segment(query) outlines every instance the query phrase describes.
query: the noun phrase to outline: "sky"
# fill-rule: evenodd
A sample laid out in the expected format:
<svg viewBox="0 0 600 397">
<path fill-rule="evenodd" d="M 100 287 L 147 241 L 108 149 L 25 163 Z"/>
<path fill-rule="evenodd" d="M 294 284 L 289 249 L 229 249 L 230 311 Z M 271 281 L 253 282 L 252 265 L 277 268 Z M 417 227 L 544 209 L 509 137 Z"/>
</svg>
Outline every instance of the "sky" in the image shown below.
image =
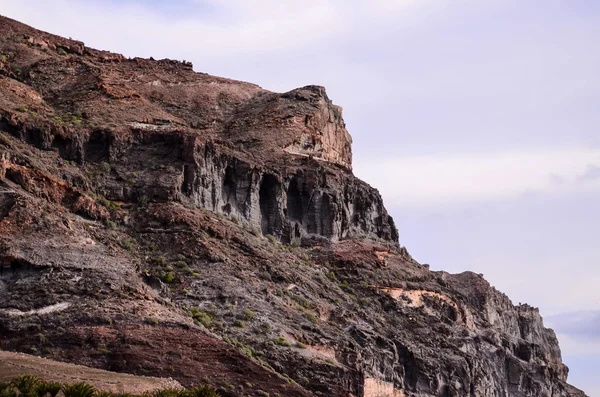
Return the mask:
<svg viewBox="0 0 600 397">
<path fill-rule="evenodd" d="M 600 163 L 600 1 L 594 0 L 196 0 L 146 1 L 118 0 L 0 0 L 0 13 L 46 31 L 84 41 L 89 46 L 135 56 L 192 60 L 196 71 L 252 82 L 270 90 L 283 92 L 309 84 L 324 85 L 332 101 L 344 108 L 344 119 L 353 138 L 354 172 L 380 191 L 400 230 L 400 241 L 416 259 L 436 270 L 455 272 L 471 270 L 481 274 L 516 303 L 525 302 L 540 308 L 546 324 L 557 331 L 566 364 L 571 368 L 569 381 L 593 397 L 600 397 Z"/>
</svg>

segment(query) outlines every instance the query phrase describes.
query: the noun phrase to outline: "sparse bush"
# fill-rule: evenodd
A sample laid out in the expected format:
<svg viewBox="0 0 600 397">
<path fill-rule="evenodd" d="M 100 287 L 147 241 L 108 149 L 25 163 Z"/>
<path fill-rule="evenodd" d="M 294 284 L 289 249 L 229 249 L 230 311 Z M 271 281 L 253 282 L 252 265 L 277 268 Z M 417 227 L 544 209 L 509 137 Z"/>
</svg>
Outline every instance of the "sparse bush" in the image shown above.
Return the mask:
<svg viewBox="0 0 600 397">
<path fill-rule="evenodd" d="M 114 214 L 118 212 L 121 208 L 120 204 L 114 202 L 105 198 L 105 197 L 101 196 L 97 196 L 97 199 L 98 203 L 108 209 L 111 214 Z"/>
<path fill-rule="evenodd" d="M 137 203 L 139 207 L 143 208 L 147 207 L 149 200 L 147 196 L 145 195 L 141 195 L 143 196 L 138 197 Z"/>
<path fill-rule="evenodd" d="M 117 226 L 115 222 L 109 219 L 106 219 L 104 222 L 105 226 L 109 228 L 110 229 L 116 229 L 116 225 Z"/>
<path fill-rule="evenodd" d="M 169 388 L 167 389 L 157 390 L 152 393 L 151 397 L 179 397 L 182 391 L 178 389 L 174 388 Z"/>
<path fill-rule="evenodd" d="M 180 394 L 180 397 L 220 397 L 220 396 L 212 386 L 204 385 L 202 386 L 197 386 L 183 392 L 185 394 Z"/>
<path fill-rule="evenodd" d="M 160 254 L 159 255 L 153 258 L 152 259 L 152 263 L 158 266 L 162 267 L 166 267 L 167 265 L 167 259 L 164 255 Z"/>
<path fill-rule="evenodd" d="M 233 326 L 236 327 L 241 328 L 245 328 L 245 323 L 243 321 L 239 320 L 235 320 L 233 323 Z"/>
<path fill-rule="evenodd" d="M 263 322 L 260 327 L 260 331 L 264 334 L 266 334 L 270 333 L 271 329 L 271 326 L 269 322 Z"/>
<path fill-rule="evenodd" d="M 243 311 L 244 318 L 248 321 L 250 321 L 254 318 L 255 314 L 253 311 L 247 308 Z"/>
<path fill-rule="evenodd" d="M 279 337 L 272 339 L 272 340 L 275 344 L 279 346 L 288 347 L 290 346 L 290 342 L 284 337 L 283 336 L 279 336 Z"/>
<path fill-rule="evenodd" d="M 167 272 L 162 279 L 162 281 L 168 284 L 170 284 L 174 282 L 175 280 L 175 275 L 171 272 Z"/>
<path fill-rule="evenodd" d="M 301 244 L 301 238 L 299 237 L 297 237 L 293 239 L 290 245 L 293 247 L 299 247 Z"/>
<path fill-rule="evenodd" d="M 300 342 L 296 342 L 296 347 L 300 349 L 306 349 L 306 345 Z"/>
<path fill-rule="evenodd" d="M 58 394 L 62 387 L 60 383 L 52 381 L 40 381 L 36 388 L 37 394 L 38 396 L 43 397 L 49 394 L 50 397 L 54 397 Z"/>
<path fill-rule="evenodd" d="M 137 241 L 133 238 L 127 237 L 119 241 L 120 246 L 125 249 L 132 254 L 135 253 L 137 246 Z"/>
<path fill-rule="evenodd" d="M 37 377 L 30 375 L 21 375 L 12 381 L 11 384 L 12 387 L 17 389 L 20 395 L 27 396 L 32 396 L 32 397 L 36 395 L 36 389 L 40 383 L 40 381 Z"/>
<path fill-rule="evenodd" d="M 111 168 L 112 169 L 110 164 L 106 162 L 102 162 L 100 165 L 100 167 L 101 171 L 105 174 L 109 174 L 111 172 Z"/>
<path fill-rule="evenodd" d="M 346 279 L 341 283 L 340 287 L 343 291 L 349 294 L 354 295 L 355 293 L 352 287 L 351 288 L 349 284 Z"/>
<path fill-rule="evenodd" d="M 93 385 L 83 382 L 72 384 L 63 384 L 56 382 L 48 382 L 29 375 L 22 375 L 9 382 L 0 382 L 0 397 L 56 397 L 61 390 L 65 397 L 220 397 L 213 387 L 206 385 L 195 386 L 189 389 L 177 389 L 173 388 L 165 389 L 139 395 L 133 395 L 129 393 L 113 393 L 96 389 Z"/>
<path fill-rule="evenodd" d="M 307 299 L 303 297 L 298 295 L 292 294 L 291 296 L 294 301 L 298 303 L 301 307 L 305 309 L 309 309 L 311 307 L 310 303 Z"/>
<path fill-rule="evenodd" d="M 267 234 L 266 237 L 273 245 L 276 245 L 278 241 L 277 241 L 276 237 L 271 234 Z"/>
<path fill-rule="evenodd" d="M 189 310 L 190 315 L 194 321 L 197 325 L 201 325 L 208 329 L 212 324 L 214 319 L 214 315 L 210 313 L 205 312 L 196 307 L 194 307 Z"/>
<path fill-rule="evenodd" d="M 174 266 L 179 268 L 183 269 L 187 268 L 187 263 L 184 261 L 179 260 L 174 263 Z"/>
<path fill-rule="evenodd" d="M 306 318 L 314 324 L 318 323 L 318 319 L 313 313 L 309 312 L 306 313 Z"/>
</svg>

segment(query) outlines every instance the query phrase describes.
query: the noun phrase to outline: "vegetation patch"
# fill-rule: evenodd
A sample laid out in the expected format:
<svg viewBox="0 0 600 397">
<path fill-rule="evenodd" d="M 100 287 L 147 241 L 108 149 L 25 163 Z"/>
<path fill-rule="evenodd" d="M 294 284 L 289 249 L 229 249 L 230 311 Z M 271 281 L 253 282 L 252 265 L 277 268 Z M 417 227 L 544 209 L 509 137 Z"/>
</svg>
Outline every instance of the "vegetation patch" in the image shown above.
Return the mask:
<svg viewBox="0 0 600 397">
<path fill-rule="evenodd" d="M 139 395 L 134 395 L 127 393 L 113 393 L 100 390 L 90 384 L 85 382 L 81 382 L 69 384 L 42 380 L 34 376 L 28 375 L 21 375 L 9 382 L 0 382 L 0 396 L 5 397 L 57 397 L 61 391 L 64 397 L 121 397 L 125 396 L 130 397 L 220 397 L 215 388 L 208 385 L 201 385 L 192 387 L 188 389 L 176 389 L 174 388 L 157 390 Z"/>
</svg>

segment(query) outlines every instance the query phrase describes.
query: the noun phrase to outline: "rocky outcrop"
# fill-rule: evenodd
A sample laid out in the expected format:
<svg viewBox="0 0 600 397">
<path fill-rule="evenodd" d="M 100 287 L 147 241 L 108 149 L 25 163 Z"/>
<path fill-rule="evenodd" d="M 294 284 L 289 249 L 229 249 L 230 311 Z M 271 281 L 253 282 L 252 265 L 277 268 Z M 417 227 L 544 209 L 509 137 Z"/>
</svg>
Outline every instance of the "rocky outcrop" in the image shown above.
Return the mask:
<svg viewBox="0 0 600 397">
<path fill-rule="evenodd" d="M 585 396 L 566 383 L 568 370 L 562 361 L 555 334 L 544 326 L 537 308 L 514 304 L 477 274 L 434 272 L 414 261 L 398 241 L 398 232 L 377 190 L 352 175 L 351 142 L 340 112 L 321 87 L 307 86 L 279 95 L 249 84 L 193 72 L 190 63 L 124 57 L 41 32 L 0 16 L 0 268 L 0 348 L 113 371 L 174 378 L 184 386 L 209 382 L 225 397 L 267 395 L 275 396 L 404 397 L 443 396 Z"/>
<path fill-rule="evenodd" d="M 308 161 L 305 167 L 288 167 L 284 172 L 257 167 L 246 161 L 227 155 L 220 154 L 216 146 L 193 139 L 188 144 L 181 193 L 194 204 L 213 211 L 233 216 L 260 231 L 264 235 L 272 235 L 284 242 L 290 242 L 296 238 L 312 236 L 322 236 L 335 241 L 351 237 L 379 238 L 390 241 L 397 241 L 398 237 L 392 218 L 388 215 L 379 193 L 350 174 L 331 170 Z"/>
<path fill-rule="evenodd" d="M 289 153 L 309 156 L 336 164 L 351 169 L 352 163 L 351 145 L 352 141 L 350 135 L 345 128 L 345 124 L 343 120 L 341 107 L 333 105 L 327 96 L 323 87 L 311 86 L 284 94 L 283 97 L 302 101 L 309 101 L 315 110 L 294 118 L 295 129 L 301 131 L 300 135 L 294 139 L 293 143 L 283 149 Z"/>
</svg>

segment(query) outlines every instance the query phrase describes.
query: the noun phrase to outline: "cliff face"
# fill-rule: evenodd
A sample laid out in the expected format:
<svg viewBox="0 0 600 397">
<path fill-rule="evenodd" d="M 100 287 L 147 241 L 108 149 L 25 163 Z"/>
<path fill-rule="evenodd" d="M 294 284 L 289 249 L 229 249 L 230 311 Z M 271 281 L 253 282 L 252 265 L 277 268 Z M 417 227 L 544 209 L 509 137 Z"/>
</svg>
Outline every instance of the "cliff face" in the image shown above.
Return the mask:
<svg viewBox="0 0 600 397">
<path fill-rule="evenodd" d="M 515 306 L 478 275 L 434 272 L 414 261 L 398 243 L 398 232 L 377 191 L 351 174 L 351 141 L 338 106 L 333 105 L 322 87 L 309 86 L 278 95 L 249 84 L 193 72 L 190 64 L 166 60 L 129 59 L 39 31 L 0 16 L 0 348 L 31 352 L 48 358 L 139 375 L 171 377 L 186 385 L 208 380 L 225 396 L 252 395 L 310 396 L 584 396 L 582 392 L 568 385 L 555 334 L 544 327 L 538 310 L 526 305 Z"/>
</svg>

